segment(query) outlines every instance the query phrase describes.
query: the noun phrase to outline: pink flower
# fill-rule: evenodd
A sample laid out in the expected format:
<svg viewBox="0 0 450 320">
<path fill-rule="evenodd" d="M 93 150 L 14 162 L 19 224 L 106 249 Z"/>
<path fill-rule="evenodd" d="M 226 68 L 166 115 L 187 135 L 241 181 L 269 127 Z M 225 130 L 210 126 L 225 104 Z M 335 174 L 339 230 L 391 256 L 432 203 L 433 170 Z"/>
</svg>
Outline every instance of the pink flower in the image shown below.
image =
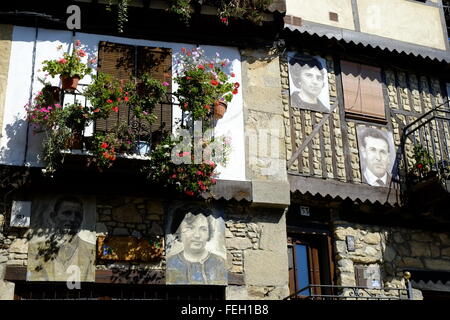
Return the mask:
<svg viewBox="0 0 450 320">
<path fill-rule="evenodd" d="M 197 171 L 196 174 L 198 175 L 202 175 L 204 174 L 200 171 Z"/>
<path fill-rule="evenodd" d="M 177 176 L 178 175 L 174 174 L 170 177 L 172 178 L 176 178 Z"/>
<path fill-rule="evenodd" d="M 203 65 L 199 65 L 198 67 L 199 69 L 204 70 L 205 68 Z"/>
<path fill-rule="evenodd" d="M 217 180 L 213 178 L 212 177 L 211 182 L 212 184 L 216 184 Z"/>
<path fill-rule="evenodd" d="M 80 46 L 81 45 L 81 41 L 80 40 L 76 40 L 75 45 L 76 46 Z"/>
<path fill-rule="evenodd" d="M 235 77 L 235 73 L 232 72 L 231 75 L 231 77 Z"/>
<path fill-rule="evenodd" d="M 84 50 L 80 49 L 80 51 L 79 49 L 77 53 L 78 55 L 78 56 L 82 57 L 86 56 L 86 54 Z"/>
<path fill-rule="evenodd" d="M 167 87 L 168 85 L 169 87 L 169 83 L 165 81 L 165 82 L 162 83 L 162 85 Z"/>
<path fill-rule="evenodd" d="M 67 60 L 63 58 L 61 58 L 58 62 L 58 63 L 65 64 L 67 63 Z"/>
</svg>

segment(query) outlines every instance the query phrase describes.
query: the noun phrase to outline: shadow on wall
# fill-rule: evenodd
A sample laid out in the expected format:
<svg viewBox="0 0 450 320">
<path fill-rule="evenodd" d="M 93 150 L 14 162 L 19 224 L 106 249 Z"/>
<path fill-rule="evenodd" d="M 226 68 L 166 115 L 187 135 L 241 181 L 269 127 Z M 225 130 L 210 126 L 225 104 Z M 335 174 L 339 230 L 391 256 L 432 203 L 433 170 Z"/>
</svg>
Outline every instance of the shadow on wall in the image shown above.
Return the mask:
<svg viewBox="0 0 450 320">
<path fill-rule="evenodd" d="M 16 115 L 14 122 L 10 123 L 5 126 L 5 134 L 2 138 L 8 142 L 2 144 L 2 146 L 0 149 L 0 158 L 1 162 L 11 163 L 16 164 L 22 164 L 18 162 L 23 161 L 23 152 L 25 145 L 25 134 L 28 123 L 25 119 L 21 119 Z"/>
</svg>

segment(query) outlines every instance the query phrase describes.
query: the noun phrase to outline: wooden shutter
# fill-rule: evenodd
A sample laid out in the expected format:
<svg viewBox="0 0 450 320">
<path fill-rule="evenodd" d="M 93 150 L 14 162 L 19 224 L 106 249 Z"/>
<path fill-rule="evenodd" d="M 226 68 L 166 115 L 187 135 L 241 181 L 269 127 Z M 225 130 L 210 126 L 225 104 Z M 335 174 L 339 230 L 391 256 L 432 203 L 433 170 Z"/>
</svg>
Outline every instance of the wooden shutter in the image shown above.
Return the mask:
<svg viewBox="0 0 450 320">
<path fill-rule="evenodd" d="M 127 81 L 133 76 L 140 76 L 145 73 L 149 73 L 154 78 L 162 82 L 168 82 L 168 91 L 171 92 L 172 74 L 172 53 L 170 48 L 139 47 L 105 42 L 101 42 L 99 46 L 99 71 L 112 75 L 117 79 Z M 171 131 L 172 125 L 172 104 L 163 104 L 155 107 L 155 112 L 158 118 L 156 122 L 152 125 L 151 132 L 160 130 Z M 109 118 L 105 120 L 97 120 L 95 130 L 106 131 L 113 126 L 121 122 L 129 123 L 132 116 L 128 107 L 121 106 L 118 113 L 112 112 Z"/>
<path fill-rule="evenodd" d="M 172 53 L 171 49 L 167 48 L 143 47 L 138 47 L 137 58 L 137 77 L 145 73 L 149 73 L 154 79 L 159 80 L 161 83 L 166 82 L 170 85 L 167 88 L 168 92 L 172 92 L 172 86 L 171 88 L 172 80 L 171 78 L 172 74 Z M 172 117 L 172 104 L 161 104 L 163 105 L 156 106 L 154 111 L 158 118 L 156 122 L 152 126 L 151 131 L 154 132 L 159 130 L 164 131 L 171 131 Z"/>
<path fill-rule="evenodd" d="M 341 61 L 341 68 L 342 82 L 344 94 L 344 103 L 346 112 L 357 113 L 362 113 L 361 85 L 360 69 L 360 65 L 356 63 L 345 61 Z"/>
<path fill-rule="evenodd" d="M 372 116 L 379 118 L 385 118 L 385 111 L 383 95 L 382 88 L 381 69 L 377 67 L 362 65 L 361 67 L 362 89 L 362 101 L 363 113 Z"/>
<path fill-rule="evenodd" d="M 126 81 L 130 79 L 135 73 L 135 47 L 121 44 L 105 42 L 100 42 L 98 60 L 98 71 L 114 76 L 116 79 Z M 98 119 L 95 124 L 95 131 L 107 131 L 118 124 L 122 122 L 128 123 L 129 119 L 129 111 L 128 107 L 121 105 L 118 113 L 111 112 L 108 119 Z"/>
<path fill-rule="evenodd" d="M 345 111 L 350 114 L 354 114 L 378 118 L 385 119 L 385 112 L 383 94 L 382 89 L 381 68 L 361 64 L 347 61 L 341 61 L 341 68 L 342 82 L 344 94 L 344 99 Z"/>
<path fill-rule="evenodd" d="M 310 278 L 310 282 L 311 284 L 320 285 L 321 283 L 320 270 L 319 255 L 319 251 L 317 247 L 312 243 L 308 246 L 309 266 Z M 314 295 L 320 295 L 321 293 L 321 288 L 319 287 L 314 287 L 313 286 L 312 291 Z"/>
</svg>

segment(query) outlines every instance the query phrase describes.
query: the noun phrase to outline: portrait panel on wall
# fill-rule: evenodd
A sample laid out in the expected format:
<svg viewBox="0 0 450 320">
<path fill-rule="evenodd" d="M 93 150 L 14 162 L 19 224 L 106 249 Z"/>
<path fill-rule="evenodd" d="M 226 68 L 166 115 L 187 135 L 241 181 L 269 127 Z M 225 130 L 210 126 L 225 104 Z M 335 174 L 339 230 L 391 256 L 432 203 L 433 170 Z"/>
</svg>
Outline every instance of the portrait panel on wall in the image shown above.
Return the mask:
<svg viewBox="0 0 450 320">
<path fill-rule="evenodd" d="M 59 195 L 45 195 L 35 196 L 32 202 L 27 272 L 27 281 L 78 281 L 91 282 L 95 281 L 95 263 L 96 241 L 95 225 L 96 219 L 96 206 L 94 197 L 61 194 Z"/>
<path fill-rule="evenodd" d="M 197 205 L 198 204 L 174 203 L 168 210 L 166 225 L 166 284 L 227 285 L 227 279 L 225 237 L 225 226 L 223 218 L 223 211 L 210 207 L 205 204 Z"/>
<path fill-rule="evenodd" d="M 291 107 L 294 108 L 310 110 L 319 112 L 330 113 L 330 108 L 329 88 L 328 81 L 328 76 L 325 59 L 319 56 L 313 56 L 301 53 L 289 52 L 288 57 L 289 82 Z"/>
<path fill-rule="evenodd" d="M 372 186 L 385 187 L 389 187 L 392 177 L 393 168 L 395 161 L 395 155 L 396 155 L 392 132 L 383 131 L 383 130 L 362 125 L 358 125 L 357 129 L 358 145 L 361 169 L 362 181 Z"/>
</svg>

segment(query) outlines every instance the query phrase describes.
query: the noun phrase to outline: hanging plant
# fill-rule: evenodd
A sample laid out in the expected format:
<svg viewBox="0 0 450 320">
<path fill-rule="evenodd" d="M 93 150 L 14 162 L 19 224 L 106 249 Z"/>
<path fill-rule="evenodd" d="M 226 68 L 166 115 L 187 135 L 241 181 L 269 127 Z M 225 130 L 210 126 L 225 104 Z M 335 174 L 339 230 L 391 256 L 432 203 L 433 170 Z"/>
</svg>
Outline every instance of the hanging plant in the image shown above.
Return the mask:
<svg viewBox="0 0 450 320">
<path fill-rule="evenodd" d="M 118 0 L 117 9 L 117 23 L 118 33 L 123 33 L 125 24 L 128 22 L 128 10 L 129 0 Z M 108 0 L 108 5 L 107 3 L 106 9 L 107 11 L 112 12 L 112 8 L 113 0 Z"/>
</svg>

